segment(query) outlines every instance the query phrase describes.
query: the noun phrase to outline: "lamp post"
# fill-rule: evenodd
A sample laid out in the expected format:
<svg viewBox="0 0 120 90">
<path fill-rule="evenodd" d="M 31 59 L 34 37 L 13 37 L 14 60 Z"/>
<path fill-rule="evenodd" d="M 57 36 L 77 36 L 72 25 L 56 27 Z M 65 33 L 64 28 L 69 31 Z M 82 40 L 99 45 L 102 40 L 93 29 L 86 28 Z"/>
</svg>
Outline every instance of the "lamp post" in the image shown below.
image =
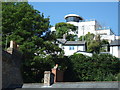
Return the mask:
<svg viewBox="0 0 120 90">
<path fill-rule="evenodd" d="M 82 41 L 84 41 L 84 26 L 82 26 L 83 32 Z"/>
</svg>

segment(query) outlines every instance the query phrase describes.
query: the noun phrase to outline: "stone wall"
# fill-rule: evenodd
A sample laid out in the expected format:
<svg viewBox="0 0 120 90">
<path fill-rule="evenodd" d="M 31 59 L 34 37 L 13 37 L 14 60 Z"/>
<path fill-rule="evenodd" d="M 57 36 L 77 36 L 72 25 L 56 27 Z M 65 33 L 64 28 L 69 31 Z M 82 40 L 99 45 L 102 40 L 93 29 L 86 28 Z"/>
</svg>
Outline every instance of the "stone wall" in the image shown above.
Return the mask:
<svg viewBox="0 0 120 90">
<path fill-rule="evenodd" d="M 2 86 L 3 90 L 5 88 L 18 88 L 22 87 L 23 83 L 21 72 L 20 68 L 21 66 L 22 54 L 15 49 L 13 48 L 9 48 L 8 51 L 2 51 Z"/>
</svg>

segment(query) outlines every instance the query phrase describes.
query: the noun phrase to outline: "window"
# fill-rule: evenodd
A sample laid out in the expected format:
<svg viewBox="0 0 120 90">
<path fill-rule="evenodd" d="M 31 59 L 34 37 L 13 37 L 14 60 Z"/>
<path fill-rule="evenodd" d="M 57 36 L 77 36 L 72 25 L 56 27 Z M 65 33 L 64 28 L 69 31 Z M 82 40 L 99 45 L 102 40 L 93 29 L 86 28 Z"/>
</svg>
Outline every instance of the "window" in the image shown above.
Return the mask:
<svg viewBox="0 0 120 90">
<path fill-rule="evenodd" d="M 75 22 L 79 22 L 79 18 L 77 17 L 73 17 L 75 16 L 66 18 L 67 23 L 68 22 L 72 21 Z"/>
<path fill-rule="evenodd" d="M 118 46 L 118 50 L 120 50 L 120 46 Z"/>
<path fill-rule="evenodd" d="M 69 50 L 74 50 L 74 46 L 69 46 Z"/>
</svg>

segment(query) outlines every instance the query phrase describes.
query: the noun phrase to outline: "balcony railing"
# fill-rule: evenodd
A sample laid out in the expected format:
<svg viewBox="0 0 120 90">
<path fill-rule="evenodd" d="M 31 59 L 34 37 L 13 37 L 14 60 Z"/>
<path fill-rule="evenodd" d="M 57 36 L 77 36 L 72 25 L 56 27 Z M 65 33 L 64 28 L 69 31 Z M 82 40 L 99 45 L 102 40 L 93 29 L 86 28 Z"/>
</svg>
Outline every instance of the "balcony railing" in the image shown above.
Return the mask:
<svg viewBox="0 0 120 90">
<path fill-rule="evenodd" d="M 104 27 L 100 28 L 95 29 L 97 30 L 103 30 L 112 29 L 109 27 Z"/>
<path fill-rule="evenodd" d="M 80 20 L 80 22 L 92 21 L 95 21 L 95 19 L 87 19 L 83 20 Z"/>
</svg>

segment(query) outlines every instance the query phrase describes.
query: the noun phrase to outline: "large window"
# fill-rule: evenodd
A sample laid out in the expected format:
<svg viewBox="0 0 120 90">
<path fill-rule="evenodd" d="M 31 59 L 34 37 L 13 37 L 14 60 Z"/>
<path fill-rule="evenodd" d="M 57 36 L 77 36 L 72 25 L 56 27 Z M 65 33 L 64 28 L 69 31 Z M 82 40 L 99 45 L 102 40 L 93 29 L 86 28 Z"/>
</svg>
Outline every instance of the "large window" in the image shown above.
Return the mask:
<svg viewBox="0 0 120 90">
<path fill-rule="evenodd" d="M 77 17 L 68 17 L 67 19 L 66 17 L 66 22 L 70 22 L 71 21 L 75 22 L 79 22 L 79 18 Z"/>
<path fill-rule="evenodd" d="M 74 46 L 69 46 L 69 50 L 74 50 Z"/>
</svg>

